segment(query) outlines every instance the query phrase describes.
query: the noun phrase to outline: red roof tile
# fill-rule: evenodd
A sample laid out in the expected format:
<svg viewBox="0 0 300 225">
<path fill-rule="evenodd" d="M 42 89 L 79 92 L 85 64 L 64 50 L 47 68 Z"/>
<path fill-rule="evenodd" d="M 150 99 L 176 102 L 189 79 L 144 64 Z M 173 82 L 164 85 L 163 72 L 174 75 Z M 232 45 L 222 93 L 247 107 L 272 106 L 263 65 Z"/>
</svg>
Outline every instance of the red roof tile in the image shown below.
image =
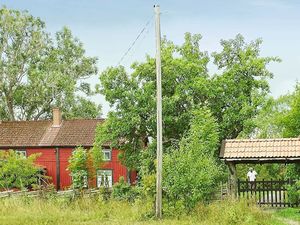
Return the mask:
<svg viewBox="0 0 300 225">
<path fill-rule="evenodd" d="M 103 123 L 104 119 L 81 119 L 77 120 L 64 120 L 60 127 L 52 127 L 52 121 L 26 121 L 0 122 L 0 148 L 28 147 L 49 146 L 57 147 L 62 146 L 68 146 L 73 147 L 81 145 L 82 146 L 92 146 L 94 141 L 95 134 L 95 130 L 97 125 Z"/>
<path fill-rule="evenodd" d="M 0 124 L 0 147 L 13 147 L 34 146 L 38 146 L 40 141 L 48 127 L 51 126 L 51 121 L 24 121 L 4 122 L 2 121 Z"/>
<path fill-rule="evenodd" d="M 67 120 L 62 122 L 62 125 L 57 135 L 52 144 L 52 145 L 59 146 L 92 146 L 94 142 L 95 134 L 95 130 L 97 126 L 97 124 L 103 123 L 105 121 L 103 120 L 95 120 L 90 119 L 92 120 Z"/>
</svg>

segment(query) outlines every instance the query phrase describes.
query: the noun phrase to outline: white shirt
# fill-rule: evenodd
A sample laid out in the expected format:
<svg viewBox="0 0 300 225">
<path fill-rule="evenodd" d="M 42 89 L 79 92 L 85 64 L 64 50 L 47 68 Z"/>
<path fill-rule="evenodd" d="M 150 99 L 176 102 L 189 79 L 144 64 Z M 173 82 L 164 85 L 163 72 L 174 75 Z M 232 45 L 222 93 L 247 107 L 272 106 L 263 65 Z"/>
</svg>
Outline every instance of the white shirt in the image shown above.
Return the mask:
<svg viewBox="0 0 300 225">
<path fill-rule="evenodd" d="M 247 174 L 248 179 L 249 177 L 249 181 L 255 181 L 256 179 L 257 172 L 253 170 L 252 173 L 250 170 Z"/>
</svg>

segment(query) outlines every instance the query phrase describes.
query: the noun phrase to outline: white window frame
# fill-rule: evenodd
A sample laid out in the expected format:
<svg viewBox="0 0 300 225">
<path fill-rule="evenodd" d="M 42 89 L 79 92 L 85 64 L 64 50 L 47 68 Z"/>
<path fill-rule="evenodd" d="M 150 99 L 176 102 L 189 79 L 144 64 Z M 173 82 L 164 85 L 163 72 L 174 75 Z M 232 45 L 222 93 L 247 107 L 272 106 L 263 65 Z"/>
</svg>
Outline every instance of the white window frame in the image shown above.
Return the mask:
<svg viewBox="0 0 300 225">
<path fill-rule="evenodd" d="M 105 148 L 102 150 L 103 154 L 103 161 L 111 161 L 112 159 L 112 150 L 109 148 Z M 107 159 L 106 157 L 106 153 L 109 153 L 109 157 Z"/>
<path fill-rule="evenodd" d="M 23 158 L 27 158 L 27 151 L 25 150 L 15 150 L 15 152 Z"/>
<path fill-rule="evenodd" d="M 100 187 L 107 187 L 111 188 L 113 184 L 113 170 L 111 169 L 100 169 L 102 170 L 97 170 L 97 185 L 98 189 Z M 108 186 L 105 185 L 105 181 L 103 185 L 103 179 L 107 179 L 105 178 L 109 179 L 107 180 L 108 182 Z"/>
</svg>

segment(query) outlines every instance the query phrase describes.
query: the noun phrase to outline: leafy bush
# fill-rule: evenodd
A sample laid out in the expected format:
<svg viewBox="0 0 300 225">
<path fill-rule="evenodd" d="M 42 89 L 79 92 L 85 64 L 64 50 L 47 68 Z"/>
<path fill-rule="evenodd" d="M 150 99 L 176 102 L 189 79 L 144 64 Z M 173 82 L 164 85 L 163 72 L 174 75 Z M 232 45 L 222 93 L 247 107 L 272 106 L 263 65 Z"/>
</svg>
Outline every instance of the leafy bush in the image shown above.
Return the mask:
<svg viewBox="0 0 300 225">
<path fill-rule="evenodd" d="M 300 204 L 300 180 L 297 180 L 295 184 L 291 185 L 289 185 L 287 189 L 288 191 L 288 198 L 290 203 L 292 204 L 296 204 L 296 205 Z"/>
<path fill-rule="evenodd" d="M 81 189 L 85 187 L 87 187 L 87 179 L 88 175 L 87 170 L 87 163 L 88 157 L 87 150 L 81 147 L 77 147 L 72 153 L 72 155 L 69 160 L 69 164 L 68 168 L 71 172 L 72 180 L 72 187 L 75 189 Z"/>
<path fill-rule="evenodd" d="M 38 183 L 38 177 L 39 169 L 34 163 L 36 159 L 41 155 L 39 154 L 33 154 L 26 158 L 18 154 L 12 150 L 7 151 L 0 151 L 0 189 L 4 189 L 17 188 L 22 189 L 27 188 L 34 184 Z"/>
<path fill-rule="evenodd" d="M 156 174 L 151 174 L 147 175 L 144 175 L 142 178 L 142 186 L 143 194 L 147 197 L 154 198 L 154 197 L 156 193 Z"/>
<path fill-rule="evenodd" d="M 300 204 L 300 165 L 298 164 L 290 164 L 292 165 L 288 165 L 286 177 L 286 179 L 290 179 L 296 181 L 294 184 L 288 185 L 287 189 L 288 191 L 288 197 L 289 201 L 293 204 Z"/>
<path fill-rule="evenodd" d="M 101 149 L 95 147 L 90 150 L 87 150 L 82 147 L 77 147 L 72 153 L 72 155 L 69 160 L 69 165 L 67 169 L 71 171 L 72 181 L 72 187 L 75 189 L 80 189 L 87 188 L 88 186 L 88 180 L 93 178 L 96 174 L 97 169 L 100 168 L 102 160 L 102 154 Z"/>
<path fill-rule="evenodd" d="M 113 187 L 112 196 L 114 199 L 121 200 L 125 200 L 131 202 L 135 201 L 138 197 L 140 193 L 139 187 L 135 187 L 125 182 L 124 177 L 121 176 L 118 183 L 116 183 Z"/>
<path fill-rule="evenodd" d="M 174 148 L 172 152 L 164 157 L 163 184 L 165 189 L 166 199 L 176 208 L 183 208 L 190 210 L 200 201 L 208 201 L 215 191 L 217 186 L 216 183 L 220 176 L 221 172 L 219 167 L 214 158 L 214 153 L 218 147 L 218 129 L 215 121 L 208 110 L 204 109 L 199 109 L 193 113 L 193 118 L 189 132 L 185 136 L 180 142 L 178 149 Z"/>
</svg>

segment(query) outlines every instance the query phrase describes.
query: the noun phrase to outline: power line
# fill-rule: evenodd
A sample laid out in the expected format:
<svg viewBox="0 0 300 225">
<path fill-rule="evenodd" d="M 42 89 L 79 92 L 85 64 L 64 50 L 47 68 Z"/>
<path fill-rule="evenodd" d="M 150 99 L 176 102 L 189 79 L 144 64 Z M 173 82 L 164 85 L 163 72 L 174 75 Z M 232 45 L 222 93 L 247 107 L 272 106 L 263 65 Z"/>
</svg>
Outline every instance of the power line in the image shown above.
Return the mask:
<svg viewBox="0 0 300 225">
<path fill-rule="evenodd" d="M 128 54 L 134 46 L 138 40 L 145 31 L 148 26 L 152 20 L 153 18 L 153 16 L 151 16 L 149 20 L 147 22 L 143 28 L 139 33 L 135 39 L 124 54 L 123 55 L 117 64 L 117 66 L 119 66 L 123 60 Z"/>
<path fill-rule="evenodd" d="M 131 51 L 131 53 L 128 53 L 127 57 L 129 57 L 129 59 L 132 58 L 136 51 L 138 51 L 142 45 L 143 42 L 148 35 L 151 29 L 153 28 L 154 24 L 154 20 L 151 20 L 150 25 L 149 24 L 147 28 L 144 32 L 143 36 L 138 39 L 140 40 L 136 42 L 135 46 L 134 51 Z"/>
</svg>

